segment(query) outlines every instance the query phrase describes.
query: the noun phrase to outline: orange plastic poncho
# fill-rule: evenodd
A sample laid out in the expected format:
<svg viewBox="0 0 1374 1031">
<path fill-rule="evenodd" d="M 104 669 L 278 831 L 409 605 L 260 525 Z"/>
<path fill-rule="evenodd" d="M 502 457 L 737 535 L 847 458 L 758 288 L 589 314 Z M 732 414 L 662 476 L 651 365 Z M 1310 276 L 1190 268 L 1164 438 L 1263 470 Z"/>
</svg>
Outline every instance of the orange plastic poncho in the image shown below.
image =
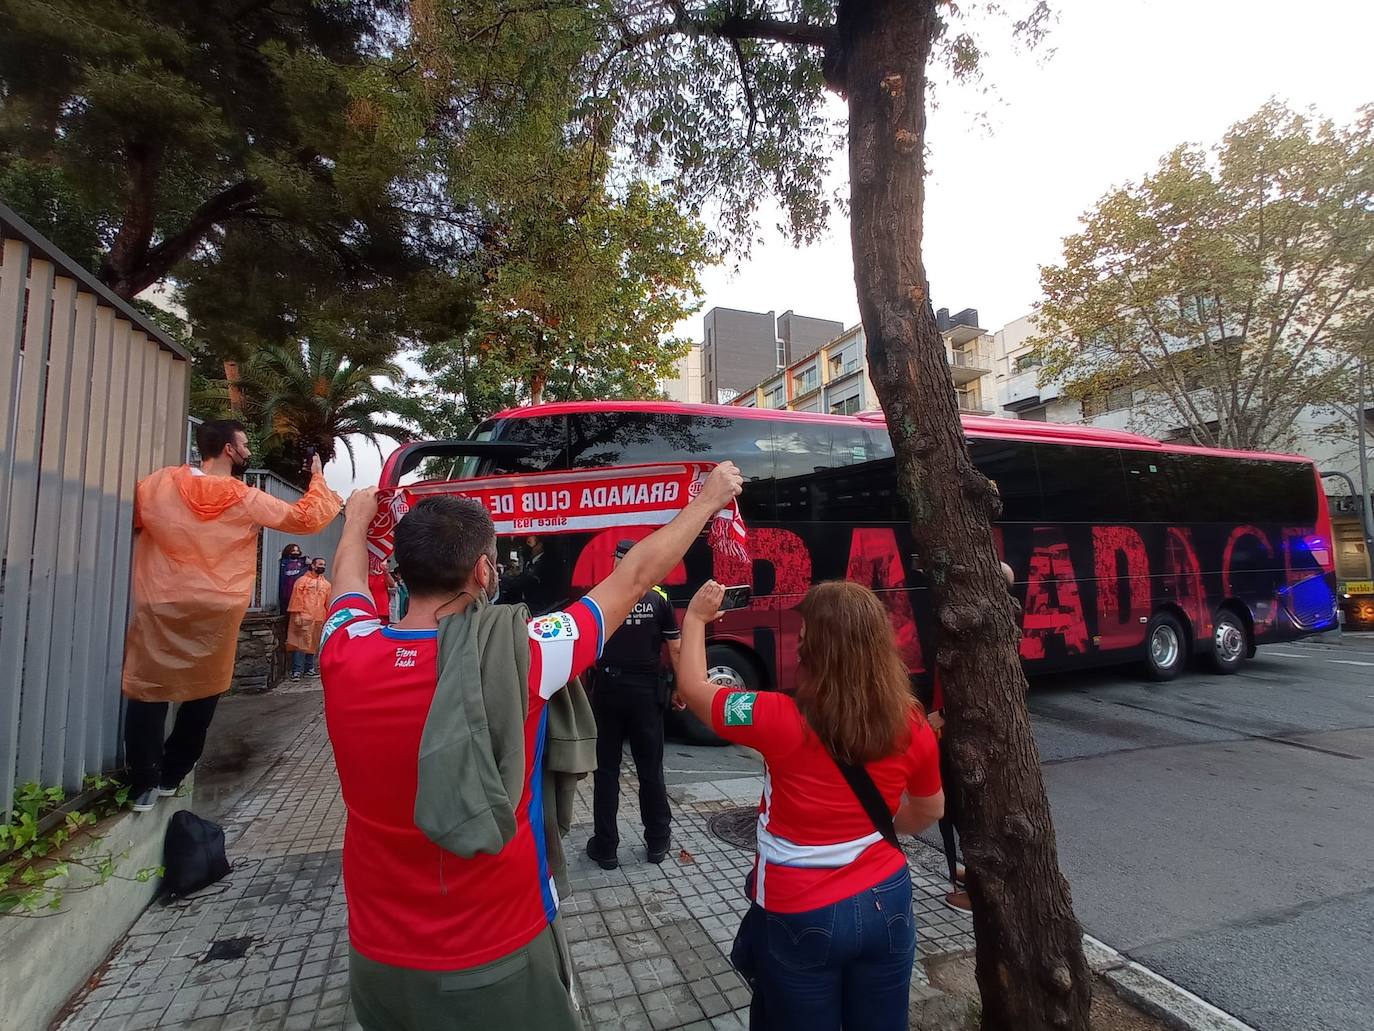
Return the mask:
<svg viewBox="0 0 1374 1031">
<path fill-rule="evenodd" d="M 135 536 L 132 571 L 132 613 L 126 643 L 122 687 L 126 697 L 151 702 L 196 700 L 222 693 L 230 688 L 240 626 L 250 601 L 258 564 L 257 533 L 264 526 L 296 534 L 318 533 L 338 514 L 342 503 L 320 476 L 314 477 L 307 492 L 294 506 L 229 477 L 200 475 L 198 470 L 183 466 L 163 468 L 138 483 L 135 498 Z"/>
<path fill-rule="evenodd" d="M 330 594 L 332 587 L 327 578 L 308 572 L 295 583 L 288 608 L 289 615 L 287 637 L 287 649 L 315 655 L 319 651 L 320 638 L 327 613 Z"/>
</svg>

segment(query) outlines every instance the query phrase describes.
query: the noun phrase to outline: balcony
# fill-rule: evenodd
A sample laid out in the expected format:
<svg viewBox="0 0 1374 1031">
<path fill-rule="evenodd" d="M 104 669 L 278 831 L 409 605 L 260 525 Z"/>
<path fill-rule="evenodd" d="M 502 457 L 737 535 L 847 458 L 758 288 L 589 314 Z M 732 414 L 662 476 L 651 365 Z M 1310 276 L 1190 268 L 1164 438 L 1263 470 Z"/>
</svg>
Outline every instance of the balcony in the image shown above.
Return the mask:
<svg viewBox="0 0 1374 1031">
<path fill-rule="evenodd" d="M 960 412 L 978 415 L 992 415 L 991 411 L 985 407 L 980 397 L 975 396 L 971 397 L 963 392 L 956 391 L 956 395 Z"/>
<path fill-rule="evenodd" d="M 1055 381 L 1043 385 L 1038 384 L 1040 369 L 1031 369 L 1009 377 L 1005 384 L 1001 407 L 1009 411 L 1018 412 L 1055 400 L 1061 395 L 1061 385 Z"/>
<path fill-rule="evenodd" d="M 992 361 L 989 355 L 977 348 L 957 348 L 947 351 L 947 358 L 951 367 L 953 378 L 956 385 L 964 385 L 990 373 L 992 368 Z"/>
</svg>

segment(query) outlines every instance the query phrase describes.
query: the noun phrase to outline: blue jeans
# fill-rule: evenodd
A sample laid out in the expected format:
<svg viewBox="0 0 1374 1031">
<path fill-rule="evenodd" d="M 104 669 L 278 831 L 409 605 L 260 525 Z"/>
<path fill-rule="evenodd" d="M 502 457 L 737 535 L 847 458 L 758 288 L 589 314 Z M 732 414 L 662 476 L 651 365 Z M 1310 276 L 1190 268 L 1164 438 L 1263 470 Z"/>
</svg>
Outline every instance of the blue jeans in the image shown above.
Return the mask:
<svg viewBox="0 0 1374 1031">
<path fill-rule="evenodd" d="M 756 984 L 766 1027 L 798 1031 L 902 1031 L 908 1027 L 908 1004 L 916 941 L 910 874 L 905 868 L 886 881 L 832 905 L 801 913 L 755 912 L 759 938 L 754 947 L 757 970 Z"/>
<path fill-rule="evenodd" d="M 313 654 L 300 651 L 295 651 L 291 653 L 291 672 L 294 674 L 304 674 L 308 675 L 313 671 L 315 664 L 315 657 Z"/>
</svg>

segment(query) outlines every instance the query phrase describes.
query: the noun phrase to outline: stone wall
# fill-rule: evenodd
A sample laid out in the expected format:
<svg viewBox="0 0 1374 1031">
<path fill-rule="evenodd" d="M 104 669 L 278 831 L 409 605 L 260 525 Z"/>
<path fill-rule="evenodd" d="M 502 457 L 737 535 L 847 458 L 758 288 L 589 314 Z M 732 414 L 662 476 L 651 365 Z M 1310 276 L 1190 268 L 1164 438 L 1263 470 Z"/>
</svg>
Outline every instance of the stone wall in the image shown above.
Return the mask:
<svg viewBox="0 0 1374 1031">
<path fill-rule="evenodd" d="M 240 629 L 236 659 L 231 687 L 232 691 L 240 693 L 261 693 L 276 687 L 286 675 L 286 659 L 284 649 L 286 618 L 273 613 L 250 613 L 245 618 Z"/>
</svg>

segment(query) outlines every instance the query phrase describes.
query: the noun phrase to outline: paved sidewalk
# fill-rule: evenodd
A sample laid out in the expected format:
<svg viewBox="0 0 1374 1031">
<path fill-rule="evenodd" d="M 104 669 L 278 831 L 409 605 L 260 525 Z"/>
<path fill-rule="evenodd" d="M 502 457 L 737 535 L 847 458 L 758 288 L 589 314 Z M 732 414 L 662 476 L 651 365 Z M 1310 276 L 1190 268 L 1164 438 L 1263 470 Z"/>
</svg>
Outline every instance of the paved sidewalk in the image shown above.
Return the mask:
<svg viewBox="0 0 1374 1031">
<path fill-rule="evenodd" d="M 322 715 L 317 705 L 278 764 L 255 790 L 246 793 L 224 823 L 234 873 L 195 899 L 149 908 L 59 1026 L 66 1031 L 172 1028 L 200 1031 L 355 1028 L 348 1001 L 346 912 L 340 874 L 344 814 Z M 581 854 L 591 826 L 589 779 L 579 794 L 575 825 L 566 843 L 574 892 L 561 906 L 590 1026 L 609 1029 L 744 1028 L 748 993 L 725 959 L 745 903 L 740 890 L 753 853 L 716 838 L 707 827 L 711 816 L 758 800 L 762 776 L 740 772 L 738 760 L 713 770 L 713 753 L 725 756 L 729 750 L 669 749 L 692 756 L 699 769 L 670 785 L 675 813 L 673 852 L 661 867 L 644 863 L 634 781 L 627 771 L 622 787 L 621 869 L 604 873 Z M 943 907 L 939 858 L 914 844 L 913 874 L 921 954 L 929 956 L 972 948 L 970 920 Z M 932 996 L 918 963 L 913 1007 Z"/>
</svg>

